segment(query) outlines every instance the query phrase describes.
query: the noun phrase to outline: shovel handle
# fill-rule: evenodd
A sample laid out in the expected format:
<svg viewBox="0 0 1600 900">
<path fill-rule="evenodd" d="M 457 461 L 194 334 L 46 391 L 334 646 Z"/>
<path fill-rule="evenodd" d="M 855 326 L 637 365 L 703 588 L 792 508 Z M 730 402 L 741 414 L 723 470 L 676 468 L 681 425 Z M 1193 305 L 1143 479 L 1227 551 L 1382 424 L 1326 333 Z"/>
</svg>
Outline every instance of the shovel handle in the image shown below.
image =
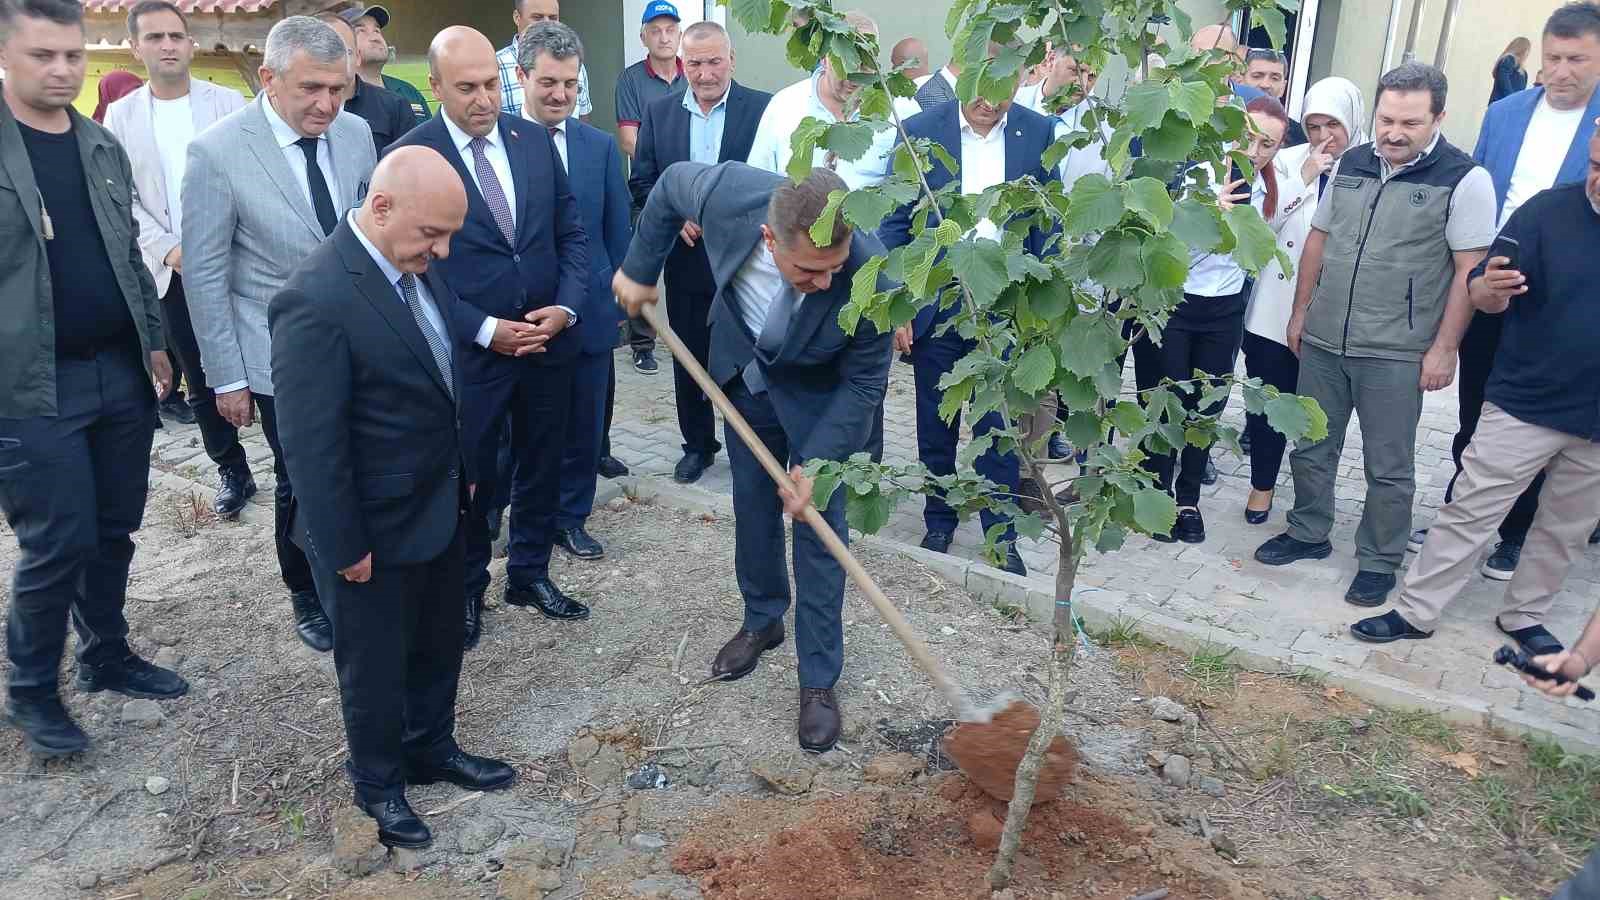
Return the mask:
<svg viewBox="0 0 1600 900">
<path fill-rule="evenodd" d="M 803 517 L 830 553 L 869 600 L 910 654 L 965 720 L 971 707 L 965 692 L 953 681 L 933 657 L 925 642 L 883 592 L 812 503 L 805 506 Z M 668 346 L 678 365 L 686 370 L 758 460 L 776 484 L 792 493 L 795 487 L 785 467 L 781 465 L 716 383 L 674 332 L 655 302 L 642 304 L 641 315 L 654 329 L 658 337 Z"/>
</svg>

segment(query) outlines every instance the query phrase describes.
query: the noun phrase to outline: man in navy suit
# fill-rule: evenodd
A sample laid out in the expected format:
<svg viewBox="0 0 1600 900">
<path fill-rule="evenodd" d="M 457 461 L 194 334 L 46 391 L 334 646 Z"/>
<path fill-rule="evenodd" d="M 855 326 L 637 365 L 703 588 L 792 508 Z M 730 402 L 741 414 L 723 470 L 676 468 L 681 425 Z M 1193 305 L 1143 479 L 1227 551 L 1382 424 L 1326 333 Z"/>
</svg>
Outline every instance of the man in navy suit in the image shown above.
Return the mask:
<svg viewBox="0 0 1600 900">
<path fill-rule="evenodd" d="M 673 163 L 687 160 L 707 164 L 746 159 L 771 95 L 734 83 L 734 54 L 728 34 L 720 24 L 708 21 L 691 25 L 682 37 L 682 58 L 689 91 L 653 102 L 644 110 L 629 181 L 635 207 L 641 210 L 662 172 Z M 717 288 L 704 247 L 700 243 L 701 225 L 688 220 L 674 245 L 665 267 L 667 313 L 673 329 L 703 366 L 707 363 L 710 344 L 710 309 Z M 674 469 L 674 479 L 680 483 L 694 483 L 713 462 L 721 446 L 717 439 L 712 404 L 682 367 L 675 367 L 675 398 L 684 454 Z"/>
<path fill-rule="evenodd" d="M 630 200 L 623 175 L 621 153 L 612 137 L 574 116 L 583 48 L 576 31 L 561 23 L 549 21 L 534 24 L 522 35 L 518 48 L 518 77 L 524 91 L 523 116 L 545 127 L 553 140 L 579 206 L 589 242 L 589 274 L 587 300 L 578 329 L 581 340 L 571 395 L 571 406 L 561 469 L 560 506 L 556 521 L 556 542 L 579 559 L 600 559 L 605 548 L 586 531 L 585 524 L 592 511 L 603 446 L 610 424 L 615 380 L 612 350 L 617 346 L 622 313 L 611 293 L 611 279 L 626 253 L 630 236 Z M 532 483 L 528 473 L 518 468 L 514 481 L 513 512 L 519 507 Z"/>
<path fill-rule="evenodd" d="M 702 235 L 716 285 L 708 371 L 778 461 L 789 463 L 797 492 L 778 492 L 747 444 L 725 429 L 733 478 L 737 576 L 745 606 L 742 629 L 721 649 L 712 667 L 712 677 L 733 681 L 754 671 L 762 654 L 785 641 L 784 617 L 790 604 L 790 577 L 785 565 L 783 512 L 799 518 L 812 494 L 800 467 L 809 459 L 844 460 L 863 450 L 886 392 L 891 337 L 862 322 L 854 334 L 846 334 L 837 323 L 857 271 L 883 249 L 872 235 L 852 231 L 844 217 L 837 217 L 828 246 L 818 247 L 809 236 L 832 191 L 847 187 L 839 175 L 820 167 L 798 186 L 782 176 L 733 161 L 715 166 L 682 161 L 663 172 L 638 221 L 636 237 L 614 280 L 615 294 L 633 313 L 656 298 L 656 281 L 686 222 L 716 223 Z M 835 746 L 842 723 L 833 689 L 843 665 L 842 610 L 845 573 L 808 525 L 794 522 L 795 620 L 800 697 L 797 732 L 801 748 L 821 753 Z M 848 540 L 843 493 L 836 492 L 822 515 L 841 540 Z M 880 276 L 878 291 L 892 286 Z"/>
<path fill-rule="evenodd" d="M 965 105 L 955 100 L 931 108 L 904 123 L 909 136 L 930 139 L 945 149 L 959 167 L 958 177 L 936 160 L 926 178 L 935 192 L 959 177 L 961 193 L 974 196 L 999 183 L 1030 175 L 1042 183 L 1056 176 L 1043 168 L 1040 158 L 1055 139 L 1057 121 L 1006 101 L 995 103 L 979 98 Z M 975 345 L 945 325 L 955 314 L 956 306 L 941 310 L 933 303 L 919 310 L 915 319 L 896 332 L 895 350 L 908 355 L 914 369 L 919 460 L 936 476 L 955 473 L 960 417 L 947 422 L 938 414 L 943 395 L 937 384 Z M 925 535 L 921 545 L 936 552 L 947 552 L 958 522 L 957 513 L 939 496 L 931 493 L 925 500 Z M 976 471 L 1016 496 L 1019 492 L 1019 463 L 1015 454 L 1002 454 L 991 448 L 976 460 Z M 889 250 L 910 243 L 911 205 L 894 211 L 880 228 L 880 236 Z M 1008 521 L 996 513 L 985 511 L 979 515 L 986 534 L 995 525 L 1005 526 L 1006 558 L 1003 568 L 1018 575 L 1027 572 L 1015 545 L 1016 536 Z M 981 435 L 1006 427 L 1000 412 L 990 412 L 973 424 L 974 434 Z M 1025 243 L 1026 251 L 1036 256 L 1043 254 L 1047 235 L 1035 229 Z M 999 239 L 1000 230 L 986 219 L 968 237 Z"/>
<path fill-rule="evenodd" d="M 534 607 L 550 619 L 587 619 L 588 608 L 563 594 L 547 576 L 560 490 L 560 468 L 581 336 L 575 328 L 585 307 L 590 276 L 588 241 L 555 144 L 544 127 L 501 113 L 500 82 L 493 46 L 483 34 L 461 25 L 441 30 L 429 47 L 430 83 L 440 103 L 440 114 L 395 144 L 432 147 L 453 165 L 469 197 L 465 224 L 453 241 L 451 255 L 437 266 L 461 298 L 452 315 L 459 362 L 466 385 L 462 416 L 464 440 L 478 480 L 466 540 L 466 644 L 474 645 L 479 632 L 490 550 L 488 511 L 499 489 L 495 462 L 500 431 L 509 417 L 514 458 L 529 483 L 523 503 L 513 508 L 505 603 Z"/>
</svg>

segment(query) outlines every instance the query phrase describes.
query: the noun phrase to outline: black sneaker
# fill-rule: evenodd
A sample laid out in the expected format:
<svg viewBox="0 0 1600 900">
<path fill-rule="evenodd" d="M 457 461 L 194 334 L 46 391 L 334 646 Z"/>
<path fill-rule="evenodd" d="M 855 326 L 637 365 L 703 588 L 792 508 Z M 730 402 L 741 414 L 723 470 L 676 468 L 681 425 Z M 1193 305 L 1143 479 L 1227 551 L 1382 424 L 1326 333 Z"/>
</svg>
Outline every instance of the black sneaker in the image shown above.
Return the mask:
<svg viewBox="0 0 1600 900">
<path fill-rule="evenodd" d="M 1213 461 L 1209 457 L 1206 461 L 1204 471 L 1202 475 L 1201 481 L 1203 485 L 1208 486 L 1215 485 L 1219 478 L 1218 471 Z"/>
<path fill-rule="evenodd" d="M 1194 544 L 1203 543 L 1206 538 L 1204 520 L 1197 508 L 1185 507 L 1178 511 L 1175 523 L 1172 529 L 1172 537 L 1178 541 Z"/>
<path fill-rule="evenodd" d="M 1271 566 L 1280 566 L 1307 559 L 1323 559 L 1331 556 L 1332 548 L 1330 541 L 1323 541 L 1314 543 L 1300 541 L 1284 533 L 1273 538 L 1262 545 L 1255 551 L 1254 558 L 1263 564 Z"/>
<path fill-rule="evenodd" d="M 634 352 L 634 367 L 638 373 L 645 375 L 654 375 L 660 370 L 652 350 L 642 350 Z"/>
<path fill-rule="evenodd" d="M 613 479 L 629 475 L 629 467 L 614 456 L 602 456 L 599 462 L 598 471 L 599 476 L 608 479 Z"/>
<path fill-rule="evenodd" d="M 68 714 L 57 695 L 52 694 L 48 697 L 21 699 L 13 697 L 6 712 L 7 721 L 22 731 L 26 745 L 33 754 L 48 757 L 63 756 L 84 751 L 89 747 L 89 738 Z"/>
<path fill-rule="evenodd" d="M 1397 583 L 1396 576 L 1392 573 L 1380 573 L 1360 571 L 1351 582 L 1344 599 L 1351 604 L 1364 607 L 1375 607 L 1382 606 Z"/>
<path fill-rule="evenodd" d="M 166 400 L 161 401 L 160 406 L 161 415 L 181 425 L 194 425 L 196 421 L 195 415 L 187 400 L 180 391 L 173 391 Z"/>
<path fill-rule="evenodd" d="M 1522 542 L 1500 541 L 1483 564 L 1481 571 L 1485 577 L 1499 581 L 1510 581 L 1515 573 L 1523 547 Z"/>
<path fill-rule="evenodd" d="M 189 689 L 187 681 L 173 671 L 154 665 L 130 652 L 123 659 L 100 665 L 80 664 L 75 683 L 79 690 L 90 693 L 109 690 L 132 697 L 155 699 L 172 699 L 185 695 Z"/>
</svg>

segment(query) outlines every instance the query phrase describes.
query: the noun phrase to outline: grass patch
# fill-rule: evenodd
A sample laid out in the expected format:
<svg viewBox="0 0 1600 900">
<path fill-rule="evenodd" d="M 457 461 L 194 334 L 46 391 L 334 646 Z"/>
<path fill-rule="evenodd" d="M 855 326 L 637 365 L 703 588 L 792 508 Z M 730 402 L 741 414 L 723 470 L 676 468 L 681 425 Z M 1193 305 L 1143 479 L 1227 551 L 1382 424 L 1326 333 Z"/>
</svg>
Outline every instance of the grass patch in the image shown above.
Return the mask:
<svg viewBox="0 0 1600 900">
<path fill-rule="evenodd" d="M 1374 725 L 1392 734 L 1440 746 L 1450 752 L 1458 752 L 1463 748 L 1455 727 L 1443 719 L 1439 713 L 1414 710 L 1394 710 L 1379 708 L 1374 710 L 1372 721 Z"/>
<path fill-rule="evenodd" d="M 1594 834 L 1600 831 L 1600 757 L 1569 753 L 1554 742 L 1531 738 L 1527 740 L 1530 768 L 1535 780 L 1533 807 L 1538 825 L 1557 838 L 1580 848 L 1592 843 Z"/>
<path fill-rule="evenodd" d="M 1234 686 L 1240 667 L 1231 660 L 1236 648 L 1223 648 L 1208 644 L 1195 649 L 1184 671 L 1186 675 L 1200 687 L 1209 691 L 1230 689 Z"/>
<path fill-rule="evenodd" d="M 1155 648 L 1157 644 L 1142 634 L 1138 629 L 1138 622 L 1133 618 L 1117 615 L 1102 629 L 1094 630 L 1084 629 L 1090 638 L 1100 645 L 1110 648 L 1128 648 L 1146 650 Z"/>
</svg>

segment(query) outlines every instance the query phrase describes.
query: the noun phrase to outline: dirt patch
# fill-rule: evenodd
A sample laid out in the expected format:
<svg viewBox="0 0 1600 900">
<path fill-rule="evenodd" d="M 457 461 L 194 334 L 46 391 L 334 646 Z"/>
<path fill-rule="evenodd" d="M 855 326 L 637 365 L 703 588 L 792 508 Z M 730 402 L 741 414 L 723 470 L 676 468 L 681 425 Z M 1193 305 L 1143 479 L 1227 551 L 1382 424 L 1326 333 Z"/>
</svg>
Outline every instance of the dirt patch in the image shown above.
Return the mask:
<svg viewBox="0 0 1600 900">
<path fill-rule="evenodd" d="M 992 798 L 1009 802 L 1015 790 L 1016 772 L 1032 736 L 1041 726 L 1040 710 L 1028 704 L 1012 701 L 985 723 L 961 722 L 952 727 L 943 740 L 945 751 L 973 783 Z M 1080 756 L 1061 735 L 1056 735 L 1048 747 L 1040 770 L 1033 803 L 1037 805 L 1055 800 L 1073 777 Z"/>
</svg>

